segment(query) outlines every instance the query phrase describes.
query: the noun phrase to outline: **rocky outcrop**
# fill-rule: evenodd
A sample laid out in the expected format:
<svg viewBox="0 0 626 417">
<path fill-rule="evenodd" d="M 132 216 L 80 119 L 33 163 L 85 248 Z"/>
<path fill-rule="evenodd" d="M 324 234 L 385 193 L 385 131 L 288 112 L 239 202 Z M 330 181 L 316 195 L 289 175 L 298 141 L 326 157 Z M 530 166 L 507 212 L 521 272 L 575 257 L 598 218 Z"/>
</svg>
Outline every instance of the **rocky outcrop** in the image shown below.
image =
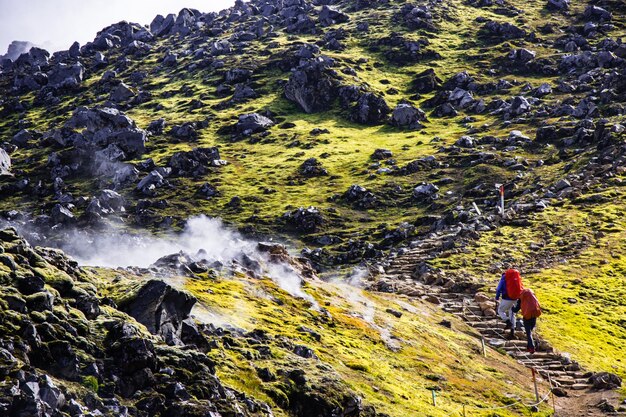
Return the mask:
<svg viewBox="0 0 626 417">
<path fill-rule="evenodd" d="M 378 124 L 385 123 L 391 110 L 382 96 L 369 92 L 359 95 L 358 99 L 354 105 L 350 110 L 349 118 L 358 123 L 373 125 Z"/>
<path fill-rule="evenodd" d="M 522 38 L 526 36 L 526 31 L 514 25 L 506 22 L 489 21 L 482 26 L 481 31 L 487 35 L 496 38 L 500 40 L 508 40 Z"/>
<path fill-rule="evenodd" d="M 304 177 L 308 178 L 324 176 L 328 176 L 328 172 L 319 161 L 315 158 L 310 158 L 303 162 L 299 169 L 299 173 Z"/>
<path fill-rule="evenodd" d="M 271 119 L 270 119 L 257 113 L 252 113 L 239 116 L 239 120 L 236 125 L 236 129 L 239 134 L 248 135 L 255 133 L 261 132 L 265 131 L 275 124 Z"/>
<path fill-rule="evenodd" d="M 119 306 L 121 310 L 127 313 L 145 326 L 151 333 L 159 335 L 169 344 L 182 344 L 181 338 L 182 322 L 188 318 L 196 299 L 188 294 L 175 289 L 163 281 L 151 280 L 144 284 L 129 297 L 125 298 Z"/>
<path fill-rule="evenodd" d="M 316 207 L 301 208 L 284 214 L 283 217 L 287 224 L 304 233 L 312 233 L 318 230 L 324 223 L 324 218 Z"/>
<path fill-rule="evenodd" d="M 94 415 L 113 417 L 136 415 L 136 410 L 148 410 L 149 414 L 185 416 L 218 414 L 227 416 L 233 408 L 251 416 L 266 416 L 267 405 L 224 387 L 215 374 L 215 365 L 192 340 L 207 348 L 206 343 L 194 323 L 187 318 L 195 299 L 161 281 L 149 280 L 134 286 L 136 292 L 127 292 L 129 283 L 124 283 L 122 293 L 128 301 L 121 304 L 145 324 L 141 324 L 119 310 L 111 299 L 107 299 L 95 288 L 99 278 L 80 268 L 60 251 L 31 247 L 12 229 L 0 230 L 0 298 L 0 415 L 21 417 L 44 417 Z M 172 344 L 188 344 L 184 350 L 176 346 L 167 346 L 161 340 L 161 336 Z M 160 336 L 150 336 L 146 328 Z M 73 389 L 80 384 L 84 386 L 79 390 Z"/>
<path fill-rule="evenodd" d="M 284 88 L 285 96 L 287 99 L 299 105 L 301 109 L 308 113 L 312 113 L 329 110 L 332 102 L 336 99 L 338 82 L 336 78 L 336 73 L 330 68 L 335 64 L 332 59 L 324 57 L 319 57 L 317 59 L 306 61 L 298 68 L 292 72 L 287 83 Z"/>
<path fill-rule="evenodd" d="M 84 67 L 79 63 L 71 65 L 60 63 L 51 69 L 47 76 L 48 81 L 47 85 L 53 88 L 62 89 L 73 89 L 79 87 L 83 79 L 84 73 Z"/>
<path fill-rule="evenodd" d="M 96 147 L 102 149 L 112 145 L 119 147 L 128 156 L 141 156 L 145 151 L 145 143 L 147 139 L 147 134 L 144 130 L 137 128 L 135 122 L 123 113 L 116 109 L 110 108 L 92 108 L 80 107 L 75 110 L 72 116 L 66 123 L 66 127 L 77 129 L 85 129 L 82 133 L 82 140 L 75 140 L 74 145 L 79 147 L 87 145 Z"/>
<path fill-rule="evenodd" d="M 196 148 L 191 151 L 185 152 L 178 152 L 172 155 L 167 165 L 171 170 L 171 175 L 187 177 L 200 177 L 204 175 L 209 171 L 209 167 L 218 167 L 224 165 L 226 162 L 220 159 L 219 149 L 215 146 L 210 148 Z"/>
<path fill-rule="evenodd" d="M 412 83 L 412 88 L 415 92 L 420 93 L 428 93 L 437 89 L 441 84 L 442 80 L 437 77 L 433 69 L 429 69 L 426 70 L 416 75 L 416 76 Z"/>
<path fill-rule="evenodd" d="M 406 103 L 400 103 L 393 111 L 391 121 L 392 125 L 402 128 L 414 130 L 419 129 L 424 127 L 423 122 L 427 121 L 425 113 L 421 109 L 417 108 L 410 104 Z"/>
</svg>

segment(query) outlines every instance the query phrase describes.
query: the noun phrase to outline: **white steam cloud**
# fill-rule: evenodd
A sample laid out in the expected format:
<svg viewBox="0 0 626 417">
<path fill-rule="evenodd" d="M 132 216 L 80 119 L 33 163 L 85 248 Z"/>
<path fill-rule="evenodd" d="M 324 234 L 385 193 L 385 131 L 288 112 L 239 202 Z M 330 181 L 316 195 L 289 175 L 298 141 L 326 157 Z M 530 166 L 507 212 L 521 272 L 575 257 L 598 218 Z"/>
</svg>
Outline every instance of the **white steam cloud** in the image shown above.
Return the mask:
<svg viewBox="0 0 626 417">
<path fill-rule="evenodd" d="M 167 236 L 162 238 L 146 235 L 117 234 L 113 232 L 90 234 L 78 231 L 74 233 L 72 238 L 61 245 L 61 249 L 72 256 L 82 265 L 109 267 L 122 267 L 133 266 L 147 268 L 161 257 L 183 251 L 199 260 L 203 259 L 220 262 L 227 264 L 234 259 L 239 259 L 243 254 L 256 253 L 256 243 L 242 238 L 239 234 L 226 228 L 219 219 L 200 216 L 188 219 L 184 230 L 181 234 Z"/>
<path fill-rule="evenodd" d="M 257 269 L 255 273 L 270 277 L 283 290 L 295 297 L 301 298 L 311 303 L 314 309 L 320 308 L 311 295 L 306 293 L 302 288 L 303 281 L 297 270 L 289 264 L 270 262 L 268 255 L 258 250 L 258 242 L 243 238 L 240 234 L 225 227 L 220 219 L 198 216 L 189 219 L 182 233 L 163 237 L 157 237 L 145 234 L 133 235 L 110 230 L 96 233 L 77 230 L 68 233 L 63 243 L 55 245 L 74 258 L 82 266 L 121 267 L 134 267 L 149 268 L 162 257 L 183 252 L 194 261 L 205 261 L 210 264 L 218 263 L 228 268 L 232 266 L 236 269 L 247 264 Z M 39 234 L 19 225 L 14 225 L 24 236 L 35 236 L 46 244 L 46 239 Z"/>
<path fill-rule="evenodd" d="M 374 303 L 368 298 L 367 298 L 363 289 L 363 282 L 369 272 L 364 268 L 355 268 L 346 280 L 342 280 L 336 279 L 331 282 L 341 291 L 343 297 L 351 304 L 354 315 L 362 318 L 372 328 L 377 331 L 389 349 L 396 351 L 401 348 L 400 344 L 397 339 L 392 336 L 391 331 L 393 327 L 387 328 L 376 323 L 375 319 L 376 311 Z"/>
</svg>

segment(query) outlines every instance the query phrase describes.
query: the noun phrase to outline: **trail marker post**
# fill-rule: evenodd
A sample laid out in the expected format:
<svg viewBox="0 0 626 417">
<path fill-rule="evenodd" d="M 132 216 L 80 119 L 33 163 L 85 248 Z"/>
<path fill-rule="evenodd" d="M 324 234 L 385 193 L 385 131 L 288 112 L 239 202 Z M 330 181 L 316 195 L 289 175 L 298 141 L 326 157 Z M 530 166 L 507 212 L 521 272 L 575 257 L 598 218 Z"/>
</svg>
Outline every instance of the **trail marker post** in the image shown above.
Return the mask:
<svg viewBox="0 0 626 417">
<path fill-rule="evenodd" d="M 534 388 L 537 404 L 540 400 L 538 388 L 535 368 L 531 368 L 533 381 L 534 384 Z"/>
<path fill-rule="evenodd" d="M 487 356 L 486 351 L 486 346 L 484 337 L 481 337 L 482 352 L 484 357 L 486 357 Z"/>
<path fill-rule="evenodd" d="M 504 198 L 504 185 L 502 184 L 496 183 L 495 186 L 499 193 L 500 199 L 500 203 L 499 207 L 501 215 L 504 217 L 505 213 Z"/>
<path fill-rule="evenodd" d="M 479 216 L 483 215 L 482 214 L 481 211 L 477 205 L 476 202 L 472 202 L 474 208 Z"/>
<path fill-rule="evenodd" d="M 433 406 L 435 407 L 437 406 L 436 401 L 436 392 L 435 390 L 431 390 L 432 394 L 432 398 Z"/>
<path fill-rule="evenodd" d="M 554 414 L 555 417 L 556 415 L 556 411 L 555 398 L 553 390 L 553 385 L 550 373 L 548 373 L 548 378 L 550 389 L 550 394 L 552 398 L 552 402 Z"/>
</svg>

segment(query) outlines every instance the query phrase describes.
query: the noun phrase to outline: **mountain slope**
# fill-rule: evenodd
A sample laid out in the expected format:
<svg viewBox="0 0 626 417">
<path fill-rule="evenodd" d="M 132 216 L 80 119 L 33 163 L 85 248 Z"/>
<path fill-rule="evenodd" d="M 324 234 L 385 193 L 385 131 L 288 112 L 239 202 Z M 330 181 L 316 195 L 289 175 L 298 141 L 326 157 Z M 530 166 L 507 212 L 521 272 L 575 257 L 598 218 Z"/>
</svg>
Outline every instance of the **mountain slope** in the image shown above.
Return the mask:
<svg viewBox="0 0 626 417">
<path fill-rule="evenodd" d="M 504 264 L 513 262 L 538 294 L 547 313 L 540 322 L 541 335 L 594 371 L 610 371 L 625 377 L 624 355 L 623 246 L 624 116 L 626 59 L 624 4 L 618 1 L 531 1 L 520 4 L 503 1 L 355 1 L 254 0 L 216 14 L 184 9 L 176 15 L 155 18 L 149 28 L 123 21 L 102 30 L 92 43 L 52 55 L 36 47 L 13 62 L 2 61 L 0 77 L 3 146 L 0 203 L 3 218 L 35 244 L 63 246 L 74 239 L 76 229 L 91 235 L 149 231 L 158 235 L 182 229 L 188 218 L 199 213 L 219 217 L 248 236 L 278 238 L 297 248 L 325 278 L 337 268 L 358 265 L 369 268 L 368 289 L 411 294 L 424 282 L 440 287 L 491 291 Z M 499 213 L 496 184 L 504 184 L 506 213 Z M 369 392 L 371 404 L 384 403 L 379 394 Z M 267 401 L 277 401 L 260 389 L 253 390 Z M 231 368 L 251 370 L 233 358 Z M 407 405 L 399 405 L 395 412 L 413 410 Z M 394 272 L 399 264 L 408 265 L 398 274 Z"/>
</svg>

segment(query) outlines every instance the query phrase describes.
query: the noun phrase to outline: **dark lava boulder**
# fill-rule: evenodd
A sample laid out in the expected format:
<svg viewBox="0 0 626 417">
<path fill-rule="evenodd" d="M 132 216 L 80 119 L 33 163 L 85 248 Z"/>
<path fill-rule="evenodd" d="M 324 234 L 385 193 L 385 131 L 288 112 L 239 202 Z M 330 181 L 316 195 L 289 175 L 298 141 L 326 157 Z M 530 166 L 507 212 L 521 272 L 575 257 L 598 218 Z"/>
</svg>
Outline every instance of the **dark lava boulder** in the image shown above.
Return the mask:
<svg viewBox="0 0 626 417">
<path fill-rule="evenodd" d="M 611 21 L 613 16 L 610 12 L 603 8 L 595 5 L 589 5 L 584 12 L 584 18 L 590 20 Z"/>
<path fill-rule="evenodd" d="M 48 74 L 48 86 L 59 89 L 70 89 L 77 88 L 83 80 L 84 72 L 84 67 L 79 63 L 70 65 L 63 63 L 59 63 L 52 68 Z"/>
<path fill-rule="evenodd" d="M 138 156 L 145 153 L 145 144 L 147 137 L 147 132 L 138 128 L 133 120 L 117 109 L 104 107 L 102 108 L 96 108 L 78 107 L 73 113 L 71 118 L 65 123 L 66 127 L 76 129 L 84 129 L 82 135 L 86 140 L 86 144 L 98 148 L 105 148 L 110 145 L 114 144 L 123 150 L 129 156 Z"/>
<path fill-rule="evenodd" d="M 369 209 L 375 207 L 379 204 L 377 197 L 373 193 L 369 191 L 365 188 L 359 185 L 353 185 L 343 194 L 342 198 L 346 201 L 352 204 L 355 208 L 362 209 Z"/>
<path fill-rule="evenodd" d="M 233 68 L 226 72 L 225 77 L 225 81 L 229 84 L 235 84 L 245 82 L 249 80 L 252 75 L 252 71 L 248 69 L 240 68 Z"/>
<path fill-rule="evenodd" d="M 433 69 L 430 68 L 416 75 L 416 77 L 412 83 L 412 90 L 418 93 L 428 93 L 438 89 L 442 82 L 442 80 L 437 77 Z"/>
<path fill-rule="evenodd" d="M 417 5 L 409 3 L 403 6 L 400 11 L 399 14 L 404 22 L 408 29 L 412 30 L 423 29 L 431 31 L 436 31 L 436 28 L 432 21 L 433 16 L 431 12 L 431 7 L 427 4 L 417 6 Z"/>
<path fill-rule="evenodd" d="M 270 119 L 257 113 L 252 113 L 248 114 L 240 115 L 238 122 L 235 126 L 238 133 L 245 135 L 249 135 L 255 133 L 262 132 L 268 129 L 274 125 L 274 122 Z"/>
<path fill-rule="evenodd" d="M 27 147 L 34 137 L 34 132 L 25 129 L 21 129 L 11 140 L 11 143 L 21 148 Z"/>
<path fill-rule="evenodd" d="M 313 207 L 303 208 L 301 207 L 293 211 L 287 213 L 283 215 L 283 219 L 290 225 L 299 231 L 306 233 L 312 233 L 317 231 L 324 222 L 324 220 L 321 214 L 317 208 Z"/>
<path fill-rule="evenodd" d="M 123 82 L 121 82 L 112 90 L 110 96 L 110 100 L 114 102 L 119 103 L 132 99 L 136 94 L 134 90 Z"/>
<path fill-rule="evenodd" d="M 172 169 L 171 174 L 174 175 L 188 177 L 198 177 L 208 173 L 208 167 L 215 166 L 219 166 L 225 164 L 220 158 L 219 148 L 215 147 L 211 147 L 209 148 L 196 148 L 191 151 L 185 152 L 176 152 L 170 159 L 167 166 Z"/>
<path fill-rule="evenodd" d="M 323 6 L 320 12 L 319 17 L 319 22 L 321 26 L 330 26 L 339 23 L 344 23 L 349 21 L 350 19 L 349 15 L 328 6 Z"/>
<path fill-rule="evenodd" d="M 197 140 L 198 136 L 196 127 L 196 123 L 192 122 L 186 122 L 180 125 L 175 125 L 170 129 L 169 133 L 176 138 L 182 140 L 193 141 Z"/>
<path fill-rule="evenodd" d="M 122 322 L 118 322 L 109 330 L 104 343 L 106 347 L 106 353 L 110 360 L 119 370 L 121 377 L 116 388 L 117 392 L 124 397 L 130 397 L 138 390 L 150 388 L 155 382 L 153 374 L 158 368 L 159 361 L 155 349 L 154 344 L 149 339 L 142 337 L 139 331 L 134 327 L 128 323 Z"/>
<path fill-rule="evenodd" d="M 316 158 L 309 158 L 300 166 L 299 171 L 300 175 L 309 178 L 313 177 L 326 176 L 328 175 L 328 172 Z"/>
<path fill-rule="evenodd" d="M 331 103 L 336 99 L 338 83 L 335 72 L 329 68 L 334 65 L 334 61 L 326 57 L 320 57 L 306 61 L 298 68 L 292 72 L 289 79 L 284 88 L 285 96 L 287 99 L 297 104 L 307 113 L 312 113 L 329 110 Z"/>
<path fill-rule="evenodd" d="M 391 124 L 398 127 L 408 129 L 419 129 L 424 127 L 422 122 L 426 121 L 426 115 L 421 109 L 417 108 L 410 104 L 406 103 L 402 103 L 397 105 L 392 114 L 391 120 Z"/>
<path fill-rule="evenodd" d="M 502 23 L 495 21 L 489 21 L 482 26 L 481 31 L 487 35 L 493 37 L 503 40 L 507 40 L 523 38 L 526 36 L 526 31 L 514 25 L 507 22 Z"/>
<path fill-rule="evenodd" d="M 546 7 L 548 10 L 557 11 L 564 11 L 569 10 L 570 4 L 570 0 L 548 0 Z"/>
<path fill-rule="evenodd" d="M 85 107 L 79 107 L 72 113 L 72 117 L 65 123 L 66 127 L 81 129 L 86 129 L 91 132 L 106 128 L 113 129 L 128 129 L 134 127 L 135 124 L 132 119 L 119 110 L 108 107 L 89 108 Z"/>
<path fill-rule="evenodd" d="M 420 201 L 424 201 L 429 202 L 438 198 L 439 196 L 438 191 L 439 193 L 439 188 L 435 185 L 431 183 L 422 183 L 414 188 L 413 193 L 413 197 Z"/>
<path fill-rule="evenodd" d="M 119 308 L 133 317 L 138 321 L 146 326 L 151 333 L 162 336 L 166 343 L 171 345 L 182 344 L 180 338 L 181 334 L 182 322 L 187 319 L 196 300 L 193 296 L 177 290 L 163 281 L 157 280 L 149 280 L 131 295 L 120 302 Z"/>
<path fill-rule="evenodd" d="M 509 52 L 507 58 L 515 63 L 520 64 L 525 64 L 535 59 L 536 52 L 525 48 L 521 48 L 517 49 L 514 49 Z"/>
<path fill-rule="evenodd" d="M 369 92 L 361 95 L 354 106 L 350 110 L 350 119 L 358 123 L 373 125 L 385 123 L 391 110 L 383 97 Z"/>
<path fill-rule="evenodd" d="M 614 374 L 606 372 L 595 373 L 592 377 L 590 377 L 589 381 L 593 386 L 594 389 L 603 390 L 611 390 L 620 388 L 622 385 L 622 379 L 618 376 Z"/>
<path fill-rule="evenodd" d="M 381 160 L 388 159 L 394 156 L 391 150 L 379 148 L 375 150 L 371 156 L 371 159 L 377 160 Z"/>
</svg>

